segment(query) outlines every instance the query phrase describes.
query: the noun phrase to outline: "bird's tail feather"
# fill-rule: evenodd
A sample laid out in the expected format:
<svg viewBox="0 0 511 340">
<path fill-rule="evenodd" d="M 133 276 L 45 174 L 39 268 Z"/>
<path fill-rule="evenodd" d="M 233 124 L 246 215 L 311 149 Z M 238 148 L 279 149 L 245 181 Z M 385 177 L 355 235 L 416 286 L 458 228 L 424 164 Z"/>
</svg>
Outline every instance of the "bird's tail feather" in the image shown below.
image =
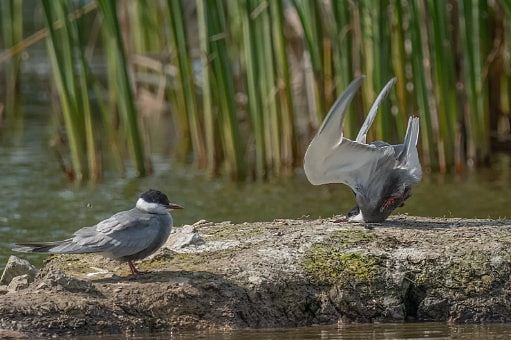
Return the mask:
<svg viewBox="0 0 511 340">
<path fill-rule="evenodd" d="M 16 243 L 12 250 L 14 251 L 21 252 L 44 253 L 51 253 L 53 248 L 60 246 L 63 246 L 70 243 L 70 240 L 64 240 L 66 241 L 46 242 L 34 242 L 20 243 Z"/>
<path fill-rule="evenodd" d="M 105 249 L 100 246 L 84 246 L 73 242 L 73 239 L 67 239 L 67 240 L 52 242 L 40 242 L 18 243 L 12 248 L 13 251 L 29 253 L 42 253 L 65 254 L 75 254 L 94 253 L 101 252 Z"/>
</svg>

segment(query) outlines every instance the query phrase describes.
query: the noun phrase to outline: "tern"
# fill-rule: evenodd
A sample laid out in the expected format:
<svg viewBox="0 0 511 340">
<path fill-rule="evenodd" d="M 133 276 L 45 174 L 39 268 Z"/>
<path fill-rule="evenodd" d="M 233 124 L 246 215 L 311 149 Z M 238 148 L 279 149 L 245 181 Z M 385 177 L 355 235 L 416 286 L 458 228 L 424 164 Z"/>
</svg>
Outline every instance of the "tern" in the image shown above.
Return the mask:
<svg viewBox="0 0 511 340">
<path fill-rule="evenodd" d="M 171 210 L 184 208 L 181 206 L 170 202 L 165 194 L 159 191 L 151 189 L 141 194 L 138 199 L 134 208 L 130 210 L 120 212 L 92 226 L 82 228 L 75 232 L 73 237 L 62 241 L 47 242 L 20 243 L 15 245 L 13 251 L 38 253 L 69 254 L 98 253 L 106 257 L 129 263 L 128 264 L 133 276 L 140 274 L 132 261 L 143 259 L 152 254 L 164 244 L 170 235 L 172 224 Z"/>
<path fill-rule="evenodd" d="M 419 122 L 418 117 L 410 117 L 403 144 L 393 145 L 382 141 L 366 142 L 367 133 L 375 118 L 378 108 L 396 82 L 395 78 L 390 80 L 376 98 L 355 140 L 343 137 L 342 128 L 343 121 L 347 107 L 362 84 L 364 76 L 354 80 L 342 94 L 337 99 L 328 113 L 317 133 L 309 145 L 304 158 L 304 171 L 311 184 L 316 185 L 331 183 L 342 183 L 348 185 L 355 194 L 356 205 L 347 215 L 349 221 L 366 222 L 383 222 L 398 207 L 402 206 L 411 195 L 412 188 L 418 184 L 423 176 L 416 146 L 419 132 Z"/>
</svg>

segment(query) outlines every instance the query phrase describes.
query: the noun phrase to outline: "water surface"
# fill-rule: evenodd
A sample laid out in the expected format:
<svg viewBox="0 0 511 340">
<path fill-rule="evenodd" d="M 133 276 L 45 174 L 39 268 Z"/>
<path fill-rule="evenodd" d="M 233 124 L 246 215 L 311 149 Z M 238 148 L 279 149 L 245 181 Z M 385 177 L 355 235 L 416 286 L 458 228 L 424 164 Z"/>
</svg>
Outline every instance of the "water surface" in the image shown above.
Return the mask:
<svg viewBox="0 0 511 340">
<path fill-rule="evenodd" d="M 308 340 L 318 339 L 325 340 L 349 340 L 412 339 L 446 340 L 451 339 L 470 340 L 475 339 L 482 340 L 507 339 L 511 338 L 511 325 L 507 324 L 472 325 L 450 325 L 446 323 L 398 323 L 388 324 L 352 324 L 337 326 L 321 326 L 301 328 L 285 329 L 247 330 L 223 332 L 201 332 L 167 333 L 146 335 L 142 334 L 128 337 L 136 340 L 157 339 L 196 340 L 204 339 L 213 340 L 291 340 L 295 339 Z M 122 336 L 101 336 L 96 338 L 104 340 L 118 339 Z M 92 339 L 92 337 L 77 337 L 84 340 Z"/>
</svg>

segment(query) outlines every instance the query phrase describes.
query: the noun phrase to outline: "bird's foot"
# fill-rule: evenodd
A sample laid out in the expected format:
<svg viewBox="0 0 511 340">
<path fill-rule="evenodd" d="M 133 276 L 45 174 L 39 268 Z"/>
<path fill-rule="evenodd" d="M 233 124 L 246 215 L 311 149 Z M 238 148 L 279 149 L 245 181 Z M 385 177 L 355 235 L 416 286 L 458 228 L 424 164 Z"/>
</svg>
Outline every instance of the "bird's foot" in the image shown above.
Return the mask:
<svg viewBox="0 0 511 340">
<path fill-rule="evenodd" d="M 144 272 L 138 271 L 135 273 L 133 273 L 127 276 L 127 279 L 130 281 L 135 281 L 140 279 L 144 277 L 148 272 Z"/>
<path fill-rule="evenodd" d="M 133 262 L 132 261 L 128 261 L 128 263 L 131 273 L 132 274 L 127 277 L 131 280 L 135 280 L 139 278 L 145 274 L 146 272 L 139 271 L 135 266 Z"/>
</svg>

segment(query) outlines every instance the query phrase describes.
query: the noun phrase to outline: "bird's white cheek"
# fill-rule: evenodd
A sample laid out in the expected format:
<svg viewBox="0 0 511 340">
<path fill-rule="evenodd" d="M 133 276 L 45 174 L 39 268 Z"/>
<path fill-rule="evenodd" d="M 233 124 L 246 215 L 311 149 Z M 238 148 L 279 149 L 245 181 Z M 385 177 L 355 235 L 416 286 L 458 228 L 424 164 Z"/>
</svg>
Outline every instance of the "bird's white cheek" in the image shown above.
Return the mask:
<svg viewBox="0 0 511 340">
<path fill-rule="evenodd" d="M 362 216 L 362 212 L 360 209 L 359 214 L 358 214 L 354 216 L 349 217 L 348 220 L 348 221 L 353 222 L 364 222 L 363 215 Z"/>
<path fill-rule="evenodd" d="M 151 213 L 163 214 L 167 214 L 168 212 L 167 208 L 161 205 L 155 203 L 151 203 L 147 202 L 141 198 L 140 197 L 137 201 L 136 206 L 138 209 Z"/>
</svg>

